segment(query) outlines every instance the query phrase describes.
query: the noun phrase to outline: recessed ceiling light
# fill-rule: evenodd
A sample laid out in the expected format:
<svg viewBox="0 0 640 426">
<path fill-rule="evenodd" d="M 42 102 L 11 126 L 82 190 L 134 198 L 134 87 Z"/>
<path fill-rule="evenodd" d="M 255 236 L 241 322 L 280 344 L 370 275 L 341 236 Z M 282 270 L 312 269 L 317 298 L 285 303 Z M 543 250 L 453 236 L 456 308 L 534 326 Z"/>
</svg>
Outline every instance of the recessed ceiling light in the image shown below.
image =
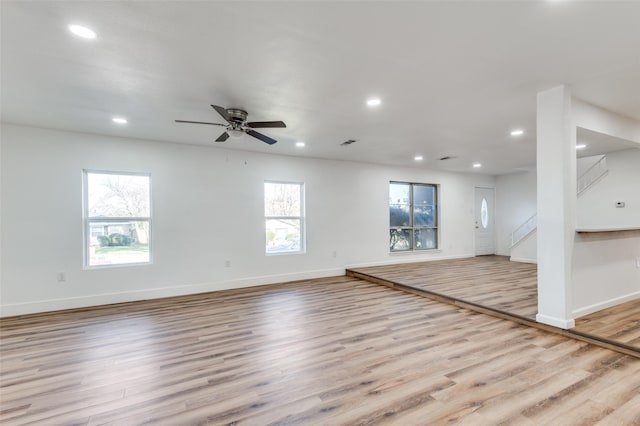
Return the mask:
<svg viewBox="0 0 640 426">
<path fill-rule="evenodd" d="M 478 168 L 482 167 L 482 164 L 480 163 L 474 163 L 473 166 L 474 168 Z"/>
<path fill-rule="evenodd" d="M 114 123 L 123 124 L 127 124 L 127 119 L 120 117 L 113 117 L 112 120 Z"/>
<path fill-rule="evenodd" d="M 414 160 L 417 161 L 421 161 L 423 160 L 423 156 L 419 155 L 418 155 L 414 157 Z"/>
<path fill-rule="evenodd" d="M 296 142 L 295 146 L 298 147 L 303 147 L 305 146 L 305 142 L 301 141 L 297 142 Z"/>
<path fill-rule="evenodd" d="M 576 149 L 583 149 L 587 147 L 587 145 L 585 144 L 578 144 L 577 146 L 576 144 Z"/>
<path fill-rule="evenodd" d="M 524 132 L 524 131 L 520 129 L 517 129 L 510 132 L 511 136 L 519 136 L 523 134 Z"/>
<path fill-rule="evenodd" d="M 69 25 L 68 27 L 71 32 L 80 37 L 88 39 L 93 39 L 96 37 L 96 33 L 92 30 L 86 27 L 78 25 Z"/>
<path fill-rule="evenodd" d="M 381 99 L 377 98 L 371 98 L 366 101 L 366 104 L 371 107 L 379 106 L 381 103 Z"/>
</svg>

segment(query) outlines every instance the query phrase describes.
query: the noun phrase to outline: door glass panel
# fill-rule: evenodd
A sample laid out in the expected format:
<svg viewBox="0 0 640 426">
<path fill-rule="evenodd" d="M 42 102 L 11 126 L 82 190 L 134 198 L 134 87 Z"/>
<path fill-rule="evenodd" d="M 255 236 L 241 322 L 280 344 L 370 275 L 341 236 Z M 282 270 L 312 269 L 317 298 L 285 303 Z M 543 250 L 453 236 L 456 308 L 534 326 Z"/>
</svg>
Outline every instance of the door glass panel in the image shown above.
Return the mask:
<svg viewBox="0 0 640 426">
<path fill-rule="evenodd" d="M 486 229 L 488 225 L 488 207 L 487 203 L 486 198 L 483 198 L 481 204 L 481 223 L 483 228 Z"/>
</svg>

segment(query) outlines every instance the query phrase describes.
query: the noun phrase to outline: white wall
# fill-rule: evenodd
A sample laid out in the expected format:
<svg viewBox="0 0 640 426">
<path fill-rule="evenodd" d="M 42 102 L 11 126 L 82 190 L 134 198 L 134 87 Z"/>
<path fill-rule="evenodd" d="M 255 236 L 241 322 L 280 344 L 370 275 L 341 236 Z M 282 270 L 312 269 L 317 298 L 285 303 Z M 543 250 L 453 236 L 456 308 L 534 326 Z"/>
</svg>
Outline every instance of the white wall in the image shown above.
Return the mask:
<svg viewBox="0 0 640 426">
<path fill-rule="evenodd" d="M 4 124 L 1 128 L 2 237 L 1 242 L 1 314 L 8 315 L 224 289 L 344 273 L 344 266 L 401 262 L 472 256 L 474 252 L 473 202 L 475 186 L 494 187 L 494 178 L 489 176 L 437 172 L 414 168 L 402 168 L 261 154 L 210 147 L 163 143 L 24 127 Z M 82 170 L 86 169 L 147 172 L 152 174 L 153 246 L 153 265 L 82 270 Z M 390 180 L 436 183 L 441 185 L 441 251 L 413 254 L 388 254 L 388 184 Z M 307 222 L 307 253 L 300 255 L 264 256 L 263 199 L 263 180 L 305 181 Z M 66 272 L 66 282 L 57 283 L 57 272 Z M 231 261 L 231 268 L 225 268 L 225 260 Z"/>
<path fill-rule="evenodd" d="M 577 159 L 577 178 L 579 179 L 586 171 L 600 160 L 605 155 L 596 155 L 592 156 L 584 157 Z"/>
<path fill-rule="evenodd" d="M 640 149 L 631 149 L 607 154 L 607 165 L 608 173 L 579 196 L 577 206 L 577 228 L 637 228 L 639 231 L 577 234 L 575 242 L 573 268 L 574 304 L 574 317 L 579 317 L 630 300 L 640 297 L 640 268 L 636 268 L 636 258 L 640 258 Z M 627 207 L 615 208 L 616 201 L 624 201 Z"/>
<path fill-rule="evenodd" d="M 640 228 L 640 149 L 630 149 L 606 154 L 607 169 L 610 171 L 600 180 L 581 194 L 578 199 L 577 210 L 577 228 L 598 228 L 619 227 L 626 228 L 633 227 Z M 625 202 L 626 208 L 616 208 L 615 204 L 618 200 Z M 587 162 L 590 158 L 586 158 L 582 162 Z"/>
<path fill-rule="evenodd" d="M 537 263 L 537 230 L 533 230 L 531 233 L 524 238 L 515 246 L 511 250 L 510 260 L 513 261 L 529 263 Z"/>
<path fill-rule="evenodd" d="M 572 114 L 573 124 L 578 127 L 640 144 L 640 121 L 614 113 L 610 111 L 583 101 L 574 97 L 572 100 Z"/>
<path fill-rule="evenodd" d="M 536 150 L 537 182 L 537 231 L 538 245 L 537 249 L 538 305 L 537 321 L 565 329 L 573 327 L 575 323 L 572 317 L 572 276 L 571 269 L 575 231 L 576 187 L 576 128 L 572 121 L 571 89 L 567 86 L 561 85 L 537 93 L 536 133 L 537 137 Z"/>
<path fill-rule="evenodd" d="M 536 213 L 536 170 L 531 171 L 498 176 L 496 178 L 496 198 L 497 210 L 496 214 L 497 222 L 498 254 L 508 256 L 510 255 L 510 234 L 519 226 Z M 531 257 L 535 260 L 535 254 Z"/>
<path fill-rule="evenodd" d="M 640 269 L 635 266 L 635 258 L 640 256 L 640 231 L 576 235 L 572 265 L 573 305 L 573 314 L 575 318 L 630 300 L 640 297 Z M 577 202 L 577 227 L 636 227 L 640 228 L 640 148 L 606 154 L 609 173 L 580 196 Z M 531 262 L 536 262 L 537 232 L 533 232 L 510 252 L 508 246 L 508 234 L 536 211 L 536 183 L 535 172 L 496 176 L 497 209 L 499 244 L 499 254 L 511 255 L 513 260 Z M 601 156 L 578 159 L 578 170 L 584 170 L 598 160 Z M 614 201 L 626 201 L 625 209 L 615 208 Z"/>
<path fill-rule="evenodd" d="M 584 192 L 577 200 L 577 228 L 620 227 L 640 227 L 640 149 L 631 149 L 607 154 L 607 164 L 609 172 L 606 176 Z M 496 178 L 498 254 L 514 256 L 514 260 L 535 261 L 535 237 L 526 239 L 512 251 L 509 250 L 509 234 L 536 212 L 536 172 L 532 171 L 498 176 Z M 599 160 L 603 155 L 579 158 L 577 163 L 578 175 Z M 626 208 L 615 208 L 615 201 L 625 201 Z"/>
<path fill-rule="evenodd" d="M 554 286 L 564 291 L 571 303 L 569 307 L 574 318 L 620 303 L 640 297 L 640 268 L 636 267 L 636 258 L 640 257 L 640 231 L 575 235 L 570 263 L 570 280 L 566 280 L 566 270 L 557 275 Z M 640 228 L 640 210 L 638 210 L 640 193 L 640 150 L 629 150 L 608 154 L 609 175 L 585 192 L 577 201 L 574 213 L 564 218 L 561 211 L 556 212 L 557 219 L 566 221 L 563 230 L 578 228 Z M 506 236 L 527 217 L 522 211 L 535 212 L 537 203 L 535 189 L 537 185 L 535 178 L 529 180 L 525 174 L 516 174 L 496 177 L 496 188 L 498 202 L 499 254 L 509 254 Z M 573 125 L 630 141 L 640 143 L 640 123 L 574 99 L 572 103 Z M 532 247 L 537 245 L 538 235 L 534 233 L 511 252 L 513 258 L 520 257 L 526 258 L 533 253 Z M 595 159 L 579 160 L 575 172 L 582 173 Z M 542 191 L 553 191 L 559 182 L 549 182 Z M 615 209 L 615 201 L 625 201 L 625 209 Z M 564 115 L 563 124 L 569 123 L 565 113 L 556 113 L 556 119 Z M 570 288 L 561 288 L 561 278 L 569 283 Z M 553 246 L 553 238 L 547 238 L 545 244 Z M 557 298 L 553 293 L 548 303 L 553 304 Z M 570 140 L 568 146 L 573 146 L 574 142 Z"/>
<path fill-rule="evenodd" d="M 636 267 L 636 258 L 640 258 L 640 231 L 594 233 L 578 233 L 575 240 L 573 268 L 573 282 L 574 290 L 573 313 L 575 318 L 640 297 L 640 268 Z"/>
</svg>

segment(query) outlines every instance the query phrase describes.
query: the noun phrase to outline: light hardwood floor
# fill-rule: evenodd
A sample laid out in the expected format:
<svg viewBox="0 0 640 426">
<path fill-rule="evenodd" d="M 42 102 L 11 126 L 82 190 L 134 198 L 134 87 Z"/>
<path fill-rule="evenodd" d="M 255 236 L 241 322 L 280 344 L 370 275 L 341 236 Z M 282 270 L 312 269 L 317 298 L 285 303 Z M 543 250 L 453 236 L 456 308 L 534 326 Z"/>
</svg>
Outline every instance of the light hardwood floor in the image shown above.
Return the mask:
<svg viewBox="0 0 640 426">
<path fill-rule="evenodd" d="M 554 425 L 567 424 L 640 425 L 640 360 L 561 336 L 382 287 L 346 276 L 250 290 L 223 292 L 0 320 L 2 344 L 0 355 L 0 422 L 4 425 L 33 424 L 189 425 L 194 424 L 385 424 Z"/>
<path fill-rule="evenodd" d="M 456 300 L 466 302 L 534 321 L 537 311 L 537 265 L 509 261 L 509 257 L 499 256 L 481 256 L 472 258 L 357 268 L 349 269 L 348 273 L 377 283 L 405 286 Z M 594 313 L 576 320 L 576 327 L 569 334 L 600 340 L 606 347 L 609 343 L 640 352 L 640 299 Z"/>
<path fill-rule="evenodd" d="M 405 285 L 492 308 L 534 320 L 537 313 L 537 265 L 510 261 L 506 256 L 480 256 L 470 258 L 401 264 L 360 268 L 350 268 L 349 270 L 390 281 L 394 283 Z"/>
<path fill-rule="evenodd" d="M 636 299 L 625 303 L 602 310 L 577 319 L 576 322 L 575 330 L 582 333 L 599 336 L 603 338 L 624 343 L 630 346 L 640 349 L 640 299 Z"/>
</svg>

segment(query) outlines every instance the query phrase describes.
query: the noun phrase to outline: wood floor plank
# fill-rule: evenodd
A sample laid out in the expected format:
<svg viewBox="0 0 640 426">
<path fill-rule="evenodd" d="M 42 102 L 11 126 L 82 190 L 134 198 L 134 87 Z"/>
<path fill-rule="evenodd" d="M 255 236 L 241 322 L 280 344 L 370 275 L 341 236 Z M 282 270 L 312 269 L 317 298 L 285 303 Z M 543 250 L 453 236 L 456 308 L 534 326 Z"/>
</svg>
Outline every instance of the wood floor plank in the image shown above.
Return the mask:
<svg viewBox="0 0 640 426">
<path fill-rule="evenodd" d="M 518 317 L 535 321 L 537 310 L 537 266 L 533 264 L 512 262 L 506 256 L 479 256 L 471 258 L 437 261 L 408 263 L 348 269 L 347 274 L 389 286 L 403 286 L 401 290 L 415 289 L 433 294 L 437 300 L 466 302 Z M 604 348 L 610 343 L 640 353 L 640 298 L 577 319 L 575 328 L 570 332 L 575 332 L 577 338 L 584 337 L 603 342 Z M 444 299 L 437 299 L 438 294 Z"/>
<path fill-rule="evenodd" d="M 368 267 L 362 268 L 349 268 L 350 271 L 363 273 L 398 283 L 484 305 L 533 319 L 537 312 L 537 268 L 534 264 L 510 262 L 508 257 L 500 256 L 481 256 L 472 258 Z"/>
<path fill-rule="evenodd" d="M 599 336 L 611 340 L 619 341 L 631 346 L 640 348 L 640 299 L 637 299 L 602 310 L 577 319 L 576 322 L 575 330 L 587 334 Z"/>
<path fill-rule="evenodd" d="M 239 291 L 235 290 L 70 311 L 0 319 L 0 421 L 4 425 L 49 424 L 117 425 L 261 424 L 474 424 L 578 424 L 582 412 L 591 423 L 632 424 L 638 420 L 636 411 L 640 381 L 640 360 L 540 330 L 401 292 L 353 278 L 337 277 Z"/>
</svg>

